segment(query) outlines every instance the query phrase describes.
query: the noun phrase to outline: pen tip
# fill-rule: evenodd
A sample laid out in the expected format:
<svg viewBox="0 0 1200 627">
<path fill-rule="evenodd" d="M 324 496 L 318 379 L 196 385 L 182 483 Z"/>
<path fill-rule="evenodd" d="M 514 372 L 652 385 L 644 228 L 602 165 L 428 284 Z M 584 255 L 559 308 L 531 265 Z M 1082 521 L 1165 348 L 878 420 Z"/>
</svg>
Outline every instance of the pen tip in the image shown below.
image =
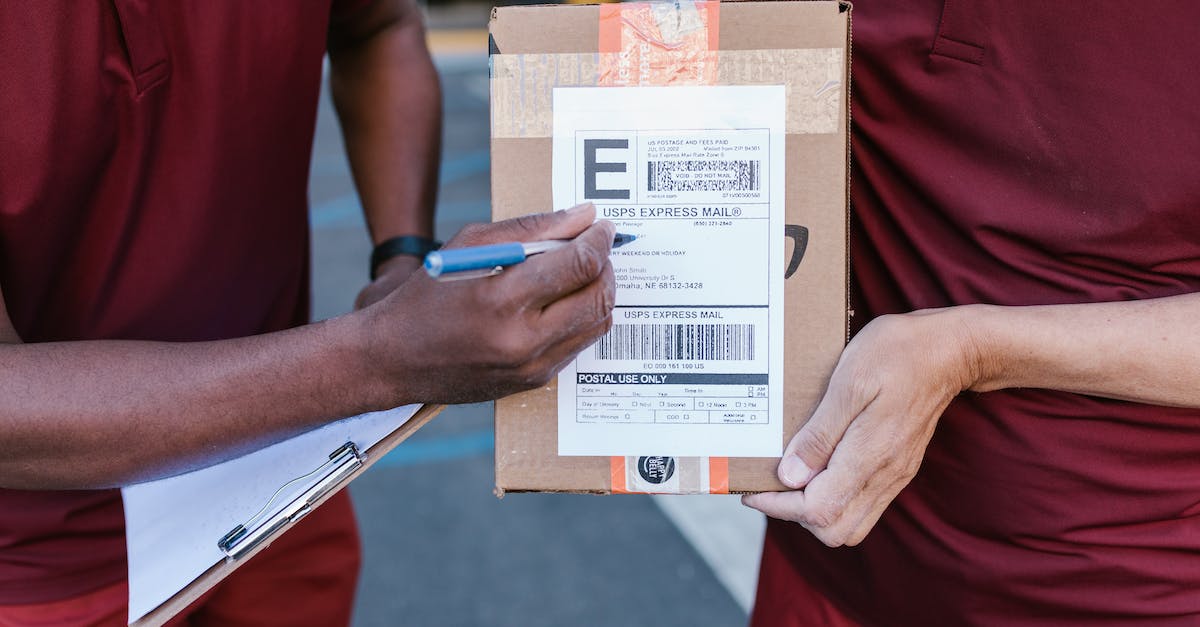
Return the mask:
<svg viewBox="0 0 1200 627">
<path fill-rule="evenodd" d="M 614 238 L 614 247 L 619 247 L 634 241 L 639 238 L 637 235 L 621 233 L 617 233 Z"/>
</svg>

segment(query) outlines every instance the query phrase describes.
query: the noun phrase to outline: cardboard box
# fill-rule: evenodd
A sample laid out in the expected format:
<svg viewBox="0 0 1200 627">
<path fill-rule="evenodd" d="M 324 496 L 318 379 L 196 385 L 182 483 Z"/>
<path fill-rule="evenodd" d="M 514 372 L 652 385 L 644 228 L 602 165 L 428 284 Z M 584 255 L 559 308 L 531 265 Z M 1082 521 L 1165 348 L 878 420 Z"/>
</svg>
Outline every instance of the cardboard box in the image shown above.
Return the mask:
<svg viewBox="0 0 1200 627">
<path fill-rule="evenodd" d="M 848 336 L 847 245 L 850 6 L 842 2 L 810 1 L 529 6 L 495 8 L 491 19 L 492 107 L 492 217 L 500 220 L 553 207 L 554 88 L 585 86 L 783 85 L 786 96 L 784 203 L 786 231 L 778 233 L 787 267 L 784 285 L 783 417 L 778 454 L 819 400 Z M 496 404 L 496 494 L 510 491 L 611 492 L 753 492 L 785 489 L 776 478 L 777 457 L 559 456 L 556 382 L 544 388 L 503 399 Z"/>
</svg>

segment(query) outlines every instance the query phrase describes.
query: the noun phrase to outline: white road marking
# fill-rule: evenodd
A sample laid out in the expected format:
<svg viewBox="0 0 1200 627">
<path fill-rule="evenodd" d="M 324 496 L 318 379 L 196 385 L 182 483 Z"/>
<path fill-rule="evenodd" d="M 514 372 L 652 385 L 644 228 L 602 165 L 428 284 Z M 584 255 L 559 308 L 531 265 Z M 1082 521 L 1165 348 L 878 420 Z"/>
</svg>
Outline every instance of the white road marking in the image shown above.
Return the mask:
<svg viewBox="0 0 1200 627">
<path fill-rule="evenodd" d="M 752 606 L 756 587 L 766 518 L 761 513 L 742 506 L 737 495 L 663 495 L 652 497 L 655 503 L 701 556 L 718 579 L 744 611 L 749 612 Z"/>
</svg>

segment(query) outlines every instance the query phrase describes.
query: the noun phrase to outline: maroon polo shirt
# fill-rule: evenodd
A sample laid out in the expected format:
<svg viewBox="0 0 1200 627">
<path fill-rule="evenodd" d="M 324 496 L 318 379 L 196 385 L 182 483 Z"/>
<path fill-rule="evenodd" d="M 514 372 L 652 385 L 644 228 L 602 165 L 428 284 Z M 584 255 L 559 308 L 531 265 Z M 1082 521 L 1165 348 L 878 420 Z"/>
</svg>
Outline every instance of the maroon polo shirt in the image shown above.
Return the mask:
<svg viewBox="0 0 1200 627">
<path fill-rule="evenodd" d="M 1099 302 L 1162 297 L 1200 291 L 1200 36 L 1200 3 L 1016 2 L 1009 0 L 857 0 L 854 7 L 852 223 L 853 298 L 858 326 L 880 314 L 969 303 L 1015 305 Z M 813 615 L 786 590 L 805 579 L 853 618 L 870 625 L 1046 624 L 1196 624 L 1200 619 L 1200 412 L 1032 389 L 961 395 L 944 413 L 916 479 L 899 495 L 861 546 L 827 549 L 797 525 L 771 521 L 754 624 L 761 627 L 809 625 Z"/>
<path fill-rule="evenodd" d="M 0 13 L 0 283 L 12 322 L 25 342 L 117 339 L 196 341 L 252 335 L 307 322 L 308 295 L 306 185 L 331 0 L 274 2 L 234 0 L 60 0 L 5 3 Z M 0 605 L 58 600 L 122 580 L 126 574 L 122 506 L 117 491 L 60 492 L 0 490 Z"/>
</svg>

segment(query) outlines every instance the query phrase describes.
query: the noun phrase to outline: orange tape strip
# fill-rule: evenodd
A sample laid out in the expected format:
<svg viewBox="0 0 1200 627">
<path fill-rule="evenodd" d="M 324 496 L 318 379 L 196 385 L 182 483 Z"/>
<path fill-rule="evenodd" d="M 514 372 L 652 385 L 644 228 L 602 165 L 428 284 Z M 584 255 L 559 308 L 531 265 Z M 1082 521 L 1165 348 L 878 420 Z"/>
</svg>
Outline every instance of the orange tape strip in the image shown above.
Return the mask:
<svg viewBox="0 0 1200 627">
<path fill-rule="evenodd" d="M 610 459 L 610 478 L 611 492 L 615 494 L 629 494 L 626 483 L 625 462 L 624 456 L 612 456 Z"/>
<path fill-rule="evenodd" d="M 620 52 L 622 48 L 622 34 L 621 19 L 624 7 L 631 5 L 619 4 L 601 4 L 599 8 L 599 36 L 598 49 L 600 53 L 613 53 Z"/>
<path fill-rule="evenodd" d="M 724 457 L 713 457 L 709 459 L 709 484 L 708 488 L 710 494 L 727 494 L 729 490 L 728 463 L 728 458 Z"/>
<path fill-rule="evenodd" d="M 601 54 L 598 84 L 602 86 L 677 85 L 702 85 L 715 83 L 717 76 L 717 51 L 719 40 L 719 1 L 702 1 L 693 3 L 686 3 L 675 9 L 668 3 L 637 3 L 605 4 L 600 6 L 598 50 Z"/>
</svg>

